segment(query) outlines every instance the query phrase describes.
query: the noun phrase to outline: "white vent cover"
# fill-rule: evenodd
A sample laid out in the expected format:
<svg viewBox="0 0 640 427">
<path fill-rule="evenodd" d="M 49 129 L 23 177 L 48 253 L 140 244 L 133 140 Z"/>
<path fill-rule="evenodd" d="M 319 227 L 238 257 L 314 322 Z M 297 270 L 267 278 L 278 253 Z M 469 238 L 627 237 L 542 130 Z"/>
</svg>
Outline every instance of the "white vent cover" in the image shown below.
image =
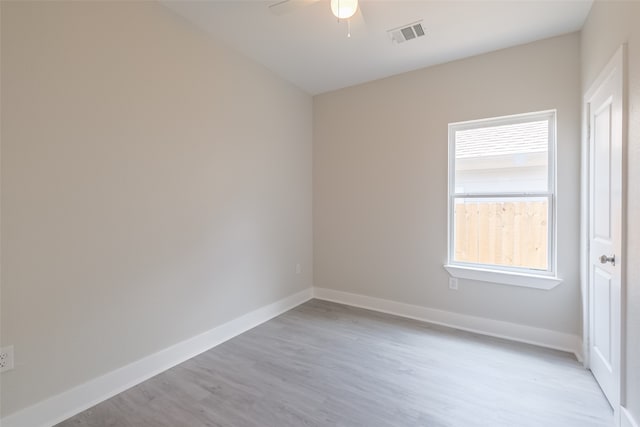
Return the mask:
<svg viewBox="0 0 640 427">
<path fill-rule="evenodd" d="M 393 42 L 397 44 L 412 40 L 424 36 L 425 32 L 422 26 L 422 20 L 421 20 L 400 27 L 389 30 L 387 32 L 390 38 Z"/>
</svg>

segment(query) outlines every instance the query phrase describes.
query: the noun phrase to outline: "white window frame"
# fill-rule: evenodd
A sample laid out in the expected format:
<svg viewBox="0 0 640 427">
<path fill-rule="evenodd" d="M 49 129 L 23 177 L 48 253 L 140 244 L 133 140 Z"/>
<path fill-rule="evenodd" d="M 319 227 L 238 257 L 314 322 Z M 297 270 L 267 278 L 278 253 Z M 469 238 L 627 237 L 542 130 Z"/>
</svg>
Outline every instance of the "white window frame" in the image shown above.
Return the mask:
<svg viewBox="0 0 640 427">
<path fill-rule="evenodd" d="M 448 261 L 444 266 L 451 276 L 458 278 L 542 289 L 550 289 L 560 284 L 562 280 L 556 276 L 557 250 L 556 227 L 556 110 L 544 111 L 469 121 L 450 123 L 448 127 L 449 155 L 448 192 Z M 520 267 L 515 267 L 455 261 L 455 225 L 454 212 L 456 199 L 483 198 L 502 198 L 531 197 L 548 198 L 548 230 L 547 271 Z M 531 122 L 547 120 L 549 124 L 548 141 L 548 184 L 547 191 L 533 192 L 505 192 L 461 193 L 455 194 L 455 173 L 456 169 L 455 148 L 455 135 L 457 131 Z"/>
</svg>

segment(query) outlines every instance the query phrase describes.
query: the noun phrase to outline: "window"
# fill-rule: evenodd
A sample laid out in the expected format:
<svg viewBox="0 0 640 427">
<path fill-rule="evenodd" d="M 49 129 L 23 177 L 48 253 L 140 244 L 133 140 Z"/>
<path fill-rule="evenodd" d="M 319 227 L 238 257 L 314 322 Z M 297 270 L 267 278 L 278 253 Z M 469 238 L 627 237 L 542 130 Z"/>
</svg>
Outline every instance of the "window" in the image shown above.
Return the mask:
<svg viewBox="0 0 640 427">
<path fill-rule="evenodd" d="M 447 270 L 454 276 L 516 285 L 551 288 L 560 281 L 553 278 L 555 271 L 555 208 L 555 111 L 549 111 L 467 122 L 449 124 L 449 259 Z"/>
</svg>

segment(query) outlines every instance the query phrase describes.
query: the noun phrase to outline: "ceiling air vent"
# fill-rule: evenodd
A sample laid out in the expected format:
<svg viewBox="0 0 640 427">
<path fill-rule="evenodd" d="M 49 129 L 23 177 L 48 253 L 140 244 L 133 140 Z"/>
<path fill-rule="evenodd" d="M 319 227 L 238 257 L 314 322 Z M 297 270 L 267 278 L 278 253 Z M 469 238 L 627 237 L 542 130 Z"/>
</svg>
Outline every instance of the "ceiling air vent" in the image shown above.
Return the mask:
<svg viewBox="0 0 640 427">
<path fill-rule="evenodd" d="M 387 32 L 390 38 L 393 42 L 397 44 L 424 36 L 425 34 L 422 24 L 422 20 L 413 23 L 389 30 Z"/>
</svg>

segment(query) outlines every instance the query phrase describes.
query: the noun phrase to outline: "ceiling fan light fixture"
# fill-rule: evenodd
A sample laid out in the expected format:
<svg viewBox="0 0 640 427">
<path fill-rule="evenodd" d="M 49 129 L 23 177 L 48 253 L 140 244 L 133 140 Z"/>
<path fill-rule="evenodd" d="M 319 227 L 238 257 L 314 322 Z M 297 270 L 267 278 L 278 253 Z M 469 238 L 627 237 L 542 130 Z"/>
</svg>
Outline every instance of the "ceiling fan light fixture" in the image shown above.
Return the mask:
<svg viewBox="0 0 640 427">
<path fill-rule="evenodd" d="M 331 0 L 331 9 L 333 14 L 339 19 L 348 19 L 352 17 L 356 13 L 358 5 L 358 0 Z"/>
</svg>

